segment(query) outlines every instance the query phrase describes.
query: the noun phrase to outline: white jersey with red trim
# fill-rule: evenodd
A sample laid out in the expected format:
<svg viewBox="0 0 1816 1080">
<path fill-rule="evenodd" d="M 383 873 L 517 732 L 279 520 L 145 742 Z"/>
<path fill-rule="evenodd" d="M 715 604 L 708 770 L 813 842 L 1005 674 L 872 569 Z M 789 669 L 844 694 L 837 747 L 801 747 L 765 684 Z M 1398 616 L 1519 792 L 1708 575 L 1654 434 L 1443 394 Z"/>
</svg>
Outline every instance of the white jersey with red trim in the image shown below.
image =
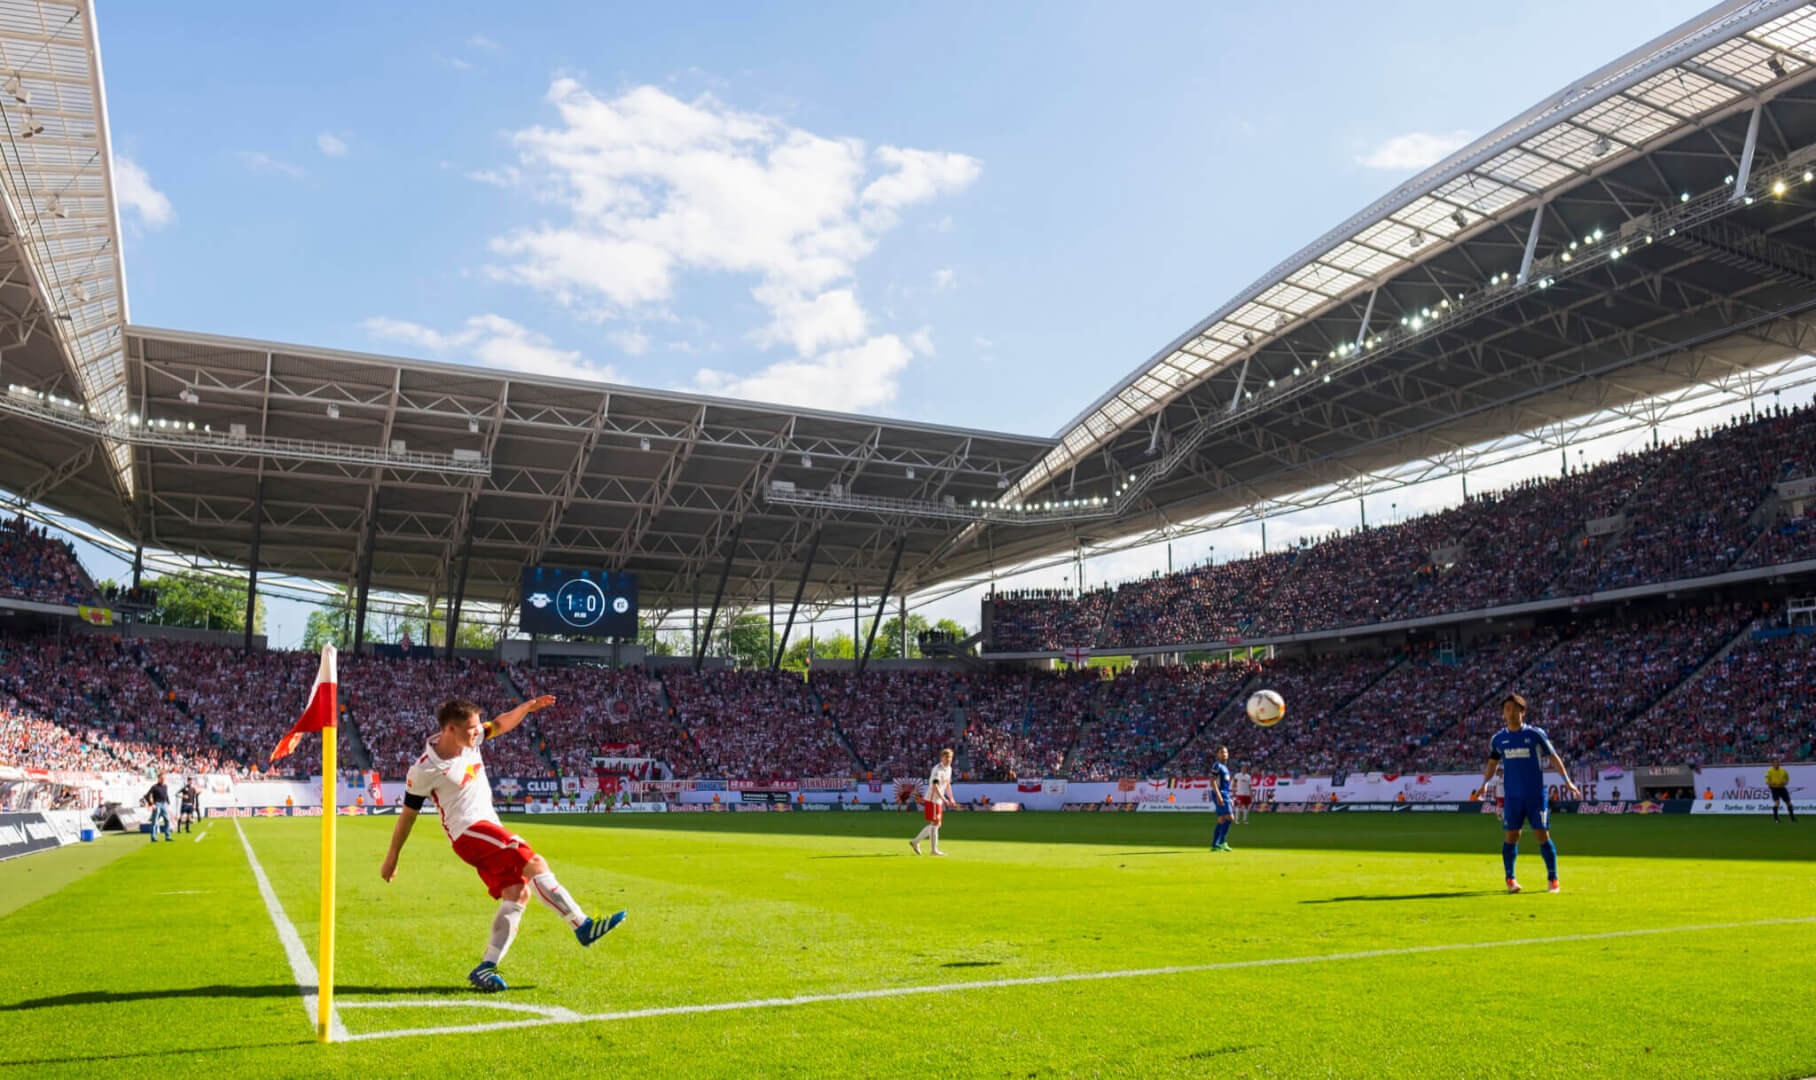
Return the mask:
<svg viewBox="0 0 1816 1080">
<path fill-rule="evenodd" d="M 1251 796 L 1253 784 L 1251 775 L 1244 771 L 1237 773 L 1233 780 L 1233 794 L 1237 796 Z"/>
<path fill-rule="evenodd" d="M 950 791 L 951 775 L 951 769 L 949 765 L 940 764 L 933 767 L 923 798 L 927 801 L 941 801 L 942 797 Z"/>
<path fill-rule="evenodd" d="M 457 840 L 475 825 L 484 822 L 502 826 L 494 808 L 483 760 L 477 746 L 464 750 L 451 759 L 443 759 L 435 751 L 433 738 L 425 744 L 424 752 L 408 770 L 406 781 L 406 793 L 433 799 L 438 809 L 441 823 L 451 842 Z"/>
</svg>

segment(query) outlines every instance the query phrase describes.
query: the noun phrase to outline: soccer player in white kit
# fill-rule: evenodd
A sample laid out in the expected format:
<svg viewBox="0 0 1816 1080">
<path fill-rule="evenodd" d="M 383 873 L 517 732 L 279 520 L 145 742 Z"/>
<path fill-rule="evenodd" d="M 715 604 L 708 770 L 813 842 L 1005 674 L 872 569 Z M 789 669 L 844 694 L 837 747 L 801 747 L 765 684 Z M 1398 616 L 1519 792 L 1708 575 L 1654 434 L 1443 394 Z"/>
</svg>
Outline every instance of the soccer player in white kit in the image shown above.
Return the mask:
<svg viewBox="0 0 1816 1080">
<path fill-rule="evenodd" d="M 512 731 L 529 713 L 556 703 L 552 696 L 543 696 L 525 702 L 489 722 L 482 722 L 480 706 L 459 697 L 444 702 L 437 711 L 438 733 L 426 742 L 424 752 L 408 770 L 404 803 L 380 872 L 386 882 L 394 879 L 399 855 L 426 800 L 435 801 L 443 828 L 457 855 L 475 868 L 493 898 L 500 901 L 481 962 L 468 976 L 468 982 L 483 992 L 503 991 L 507 986 L 496 969 L 515 938 L 525 906 L 525 893 L 532 892 L 571 926 L 580 945 L 587 947 L 621 923 L 627 914 L 621 910 L 605 920 L 591 919 L 557 881 L 545 860 L 499 822 L 478 744 Z"/>
<path fill-rule="evenodd" d="M 1248 823 L 1252 799 L 1252 777 L 1243 764 L 1233 779 L 1233 789 L 1236 823 L 1243 824 Z"/>
<path fill-rule="evenodd" d="M 931 855 L 942 856 L 946 854 L 939 847 L 939 830 L 943 815 L 943 809 L 947 806 L 958 807 L 951 794 L 951 765 L 955 752 L 948 748 L 941 750 L 938 764 L 932 769 L 922 800 L 925 824 L 922 829 L 910 843 L 911 850 L 917 855 L 921 854 L 920 842 L 931 837 Z"/>
</svg>

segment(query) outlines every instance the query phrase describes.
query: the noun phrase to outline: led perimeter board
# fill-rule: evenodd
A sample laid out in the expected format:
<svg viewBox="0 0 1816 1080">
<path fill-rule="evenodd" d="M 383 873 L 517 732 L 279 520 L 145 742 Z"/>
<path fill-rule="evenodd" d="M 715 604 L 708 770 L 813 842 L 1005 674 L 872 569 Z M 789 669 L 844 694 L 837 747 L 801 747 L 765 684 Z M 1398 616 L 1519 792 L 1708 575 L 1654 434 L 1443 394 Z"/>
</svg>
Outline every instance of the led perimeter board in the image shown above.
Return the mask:
<svg viewBox="0 0 1816 1080">
<path fill-rule="evenodd" d="M 534 634 L 635 638 L 638 630 L 638 583 L 635 574 L 531 565 L 522 571 L 520 598 L 520 630 Z"/>
</svg>

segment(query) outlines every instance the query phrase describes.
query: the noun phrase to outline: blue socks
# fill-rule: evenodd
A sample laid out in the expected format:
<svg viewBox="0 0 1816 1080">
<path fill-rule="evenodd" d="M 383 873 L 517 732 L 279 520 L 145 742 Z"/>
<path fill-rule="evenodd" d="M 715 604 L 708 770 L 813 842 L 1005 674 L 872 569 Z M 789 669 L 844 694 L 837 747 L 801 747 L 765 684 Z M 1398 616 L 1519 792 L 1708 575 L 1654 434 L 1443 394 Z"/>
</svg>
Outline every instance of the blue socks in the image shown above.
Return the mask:
<svg viewBox="0 0 1816 1080">
<path fill-rule="evenodd" d="M 1514 867 L 1518 849 L 1517 844 L 1504 842 L 1502 848 L 1502 855 L 1505 871 L 1505 877 L 1510 878 L 1515 877 Z"/>
<path fill-rule="evenodd" d="M 1544 860 L 1547 869 L 1548 881 L 1554 881 L 1558 879 L 1556 862 L 1557 858 L 1557 851 L 1554 843 L 1548 839 L 1540 846 L 1540 852 Z"/>
<path fill-rule="evenodd" d="M 1213 846 L 1219 845 L 1225 842 L 1231 823 L 1227 822 L 1219 822 L 1215 829 L 1213 839 Z"/>
</svg>

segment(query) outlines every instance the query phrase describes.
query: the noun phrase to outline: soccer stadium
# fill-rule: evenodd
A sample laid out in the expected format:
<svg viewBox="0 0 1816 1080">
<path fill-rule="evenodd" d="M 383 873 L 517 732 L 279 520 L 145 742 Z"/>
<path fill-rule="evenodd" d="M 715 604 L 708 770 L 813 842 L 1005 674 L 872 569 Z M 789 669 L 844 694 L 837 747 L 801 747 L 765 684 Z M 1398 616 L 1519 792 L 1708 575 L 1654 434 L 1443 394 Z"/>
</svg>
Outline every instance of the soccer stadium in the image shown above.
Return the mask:
<svg viewBox="0 0 1816 1080">
<path fill-rule="evenodd" d="M 84 0 L 0 0 L 0 956 L 0 1076 L 563 1076 L 1816 1077 L 1816 571 L 1816 3 L 1728 0 L 1670 28 L 1637 18 L 1624 41 L 1546 31 L 1586 72 L 1494 129 L 1458 136 L 1349 218 L 1294 216 L 1277 249 L 1196 252 L 1256 278 L 1167 342 L 1129 340 L 1089 386 L 1004 351 L 1015 377 L 1085 406 L 1055 432 L 1033 433 L 1016 401 L 958 384 L 990 424 L 890 418 L 881 398 L 789 397 L 722 375 L 662 385 L 572 363 L 532 366 L 474 343 L 553 348 L 500 315 L 456 333 L 368 320 L 404 356 L 133 321 L 127 259 L 172 212 L 110 122 L 101 46 L 140 56 L 145 14 Z M 296 281 L 358 274 L 298 239 L 254 257 L 219 251 L 215 282 L 130 277 L 155 295 L 257 288 L 262 258 L 305 263 Z M 914 151 L 879 149 L 903 170 L 874 181 L 849 223 L 864 253 L 899 219 Z M 1380 67 L 1283 51 L 1330 102 Z M 616 153 L 539 126 L 510 136 L 526 162 Z M 725 145 L 799 149 L 802 134 L 727 107 Z M 504 46 L 479 34 L 437 60 L 450 78 L 506 64 Z M 388 124 L 486 126 L 490 119 L 373 98 Z M 617 178 L 585 193 L 615 222 L 656 196 Z M 321 170 L 242 150 L 246 174 L 308 186 Z M 569 117 L 615 109 L 561 76 L 548 98 Z M 547 291 L 564 253 L 487 272 Z M 386 228 L 377 219 L 312 221 L 298 194 L 296 234 Z M 1525 71 L 1477 69 L 1530 100 L 1549 89 Z M 188 36 L 229 33 L 180 8 L 159 14 Z M 346 161 L 358 133 L 320 134 L 321 162 Z M 445 289 L 428 244 L 402 264 Z M 540 242 L 533 230 L 491 244 L 502 261 Z M 1049 307 L 1058 334 L 1099 316 Z M 1141 276 L 1080 261 L 1071 277 Z M 284 42 L 215 38 L 252 56 Z M 184 202 L 185 221 L 236 209 Z M 1406 27 L 1447 50 L 1444 27 Z M 292 283 L 282 304 L 323 305 Z"/>
</svg>

